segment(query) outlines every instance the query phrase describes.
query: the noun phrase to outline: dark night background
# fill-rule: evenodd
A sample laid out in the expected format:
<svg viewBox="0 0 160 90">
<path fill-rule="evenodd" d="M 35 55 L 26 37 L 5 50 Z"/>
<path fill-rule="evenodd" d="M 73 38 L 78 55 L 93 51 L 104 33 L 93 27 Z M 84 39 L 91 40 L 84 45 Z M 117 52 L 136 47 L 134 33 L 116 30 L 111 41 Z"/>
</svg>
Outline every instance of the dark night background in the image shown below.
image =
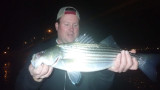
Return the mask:
<svg viewBox="0 0 160 90">
<path fill-rule="evenodd" d="M 157 1 L 153 0 L 119 0 L 93 1 L 71 0 L 16 0 L 3 0 L 0 5 L 1 9 L 0 16 L 0 27 L 1 33 L 0 38 L 1 44 L 1 48 L 5 47 L 7 45 L 13 46 L 15 47 L 21 44 L 24 40 L 28 40 L 34 36 L 39 36 L 43 34 L 45 30 L 46 30 L 51 27 L 55 28 L 54 27 L 54 24 L 58 10 L 63 6 L 65 6 L 70 5 L 75 7 L 79 10 L 81 18 L 81 30 L 86 31 L 84 30 L 90 31 L 95 34 L 98 36 L 96 37 L 103 36 L 105 37 L 105 34 L 111 33 L 115 38 L 117 42 L 126 46 L 136 47 L 147 46 L 147 45 L 152 46 L 159 46 L 160 42 L 159 41 L 159 28 L 160 30 L 158 23 L 160 19 L 159 6 L 158 0 Z"/>
<path fill-rule="evenodd" d="M 93 0 L 95 1 L 89 0 L 31 0 L 0 0 L 0 32 L 1 30 L 0 37 L 0 57 L 1 55 L 0 62 L 1 72 L 3 72 L 3 64 L 7 62 L 11 62 L 11 67 L 15 67 L 10 70 L 11 74 L 9 79 L 6 84 L 3 81 L 5 80 L 0 79 L 0 90 L 7 90 L 13 90 L 14 85 L 13 84 L 18 72 L 23 65 L 23 62 L 27 56 L 27 52 L 26 48 L 32 45 L 37 44 L 32 40 L 34 36 L 35 39 L 40 41 L 40 38 L 47 35 L 46 30 L 50 29 L 54 31 L 52 33 L 50 36 L 57 34 L 54 27 L 55 22 L 57 13 L 60 8 L 64 6 L 72 6 L 78 9 L 81 19 L 80 24 L 80 28 L 82 32 L 87 32 L 92 35 L 98 41 L 104 38 L 110 34 L 114 37 L 115 41 L 119 44 L 121 48 L 137 48 L 135 49 L 144 48 L 160 48 L 160 38 L 159 34 L 160 26 L 159 28 L 160 15 L 159 11 L 160 11 L 159 0 Z M 127 89 L 131 87 L 122 85 L 120 89 Z M 4 56 L 4 51 L 8 48 L 6 47 L 10 47 L 6 54 L 10 54 Z M 31 44 L 26 44 L 29 46 L 24 46 L 24 40 Z M 147 80 L 146 82 L 154 86 L 154 84 Z M 121 77 L 131 73 L 135 75 L 134 72 L 129 72 Z M 133 87 L 135 86 L 131 86 L 132 90 L 137 89 Z M 12 88 L 7 88 L 7 85 L 9 85 Z M 0 73 L 0 78 L 4 75 Z M 128 85 L 128 83 L 126 84 L 124 80 L 125 85 Z M 139 90 L 142 88 L 138 89 Z"/>
</svg>

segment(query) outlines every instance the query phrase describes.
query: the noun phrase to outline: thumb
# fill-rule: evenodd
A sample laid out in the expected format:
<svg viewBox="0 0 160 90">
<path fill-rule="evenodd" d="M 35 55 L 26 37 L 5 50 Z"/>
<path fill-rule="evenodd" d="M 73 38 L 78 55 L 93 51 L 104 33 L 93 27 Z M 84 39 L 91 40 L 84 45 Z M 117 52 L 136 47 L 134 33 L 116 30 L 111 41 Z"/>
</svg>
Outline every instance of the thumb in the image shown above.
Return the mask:
<svg viewBox="0 0 160 90">
<path fill-rule="evenodd" d="M 128 52 L 133 53 L 135 54 L 136 53 L 136 49 L 132 49 Z"/>
</svg>

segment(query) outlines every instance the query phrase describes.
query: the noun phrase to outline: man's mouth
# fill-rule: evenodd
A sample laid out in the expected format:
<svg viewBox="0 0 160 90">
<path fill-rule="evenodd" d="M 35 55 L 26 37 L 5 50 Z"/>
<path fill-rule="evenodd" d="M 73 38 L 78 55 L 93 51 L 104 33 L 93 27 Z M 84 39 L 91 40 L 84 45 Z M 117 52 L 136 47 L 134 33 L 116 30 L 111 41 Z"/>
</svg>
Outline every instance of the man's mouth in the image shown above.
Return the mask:
<svg viewBox="0 0 160 90">
<path fill-rule="evenodd" d="M 75 35 L 73 34 L 68 34 L 69 37 L 73 37 Z"/>
</svg>

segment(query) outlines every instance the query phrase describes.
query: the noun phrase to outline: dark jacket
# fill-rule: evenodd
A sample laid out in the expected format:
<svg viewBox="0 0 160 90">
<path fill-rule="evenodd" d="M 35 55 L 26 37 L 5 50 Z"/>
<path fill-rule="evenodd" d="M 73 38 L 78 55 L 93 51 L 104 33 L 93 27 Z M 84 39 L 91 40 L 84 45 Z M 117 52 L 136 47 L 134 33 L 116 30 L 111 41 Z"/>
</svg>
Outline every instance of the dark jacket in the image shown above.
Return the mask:
<svg viewBox="0 0 160 90">
<path fill-rule="evenodd" d="M 34 52 L 35 53 L 44 50 L 52 46 L 56 45 L 55 39 L 53 39 L 44 42 L 40 44 L 33 49 L 32 48 L 32 52 L 29 57 L 27 62 L 26 62 L 24 66 L 20 72 L 18 76 L 16 81 L 15 88 L 17 90 L 108 90 L 112 84 L 114 77 L 114 72 L 112 72 L 108 70 L 99 71 L 95 72 L 82 72 L 82 78 L 79 84 L 75 85 L 72 84 L 67 75 L 66 71 L 54 68 L 52 73 L 49 77 L 45 79 L 41 82 L 35 82 L 29 72 L 28 67 L 29 67 L 31 58 Z"/>
</svg>

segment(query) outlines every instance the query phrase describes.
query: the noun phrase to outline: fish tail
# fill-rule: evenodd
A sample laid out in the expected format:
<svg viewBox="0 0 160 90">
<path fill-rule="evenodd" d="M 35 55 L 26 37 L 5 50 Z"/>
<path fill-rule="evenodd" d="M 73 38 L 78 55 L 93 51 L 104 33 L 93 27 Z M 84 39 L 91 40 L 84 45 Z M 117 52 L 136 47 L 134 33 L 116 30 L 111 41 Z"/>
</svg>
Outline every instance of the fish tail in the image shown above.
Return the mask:
<svg viewBox="0 0 160 90">
<path fill-rule="evenodd" d="M 158 81 L 157 80 L 157 72 L 156 67 L 160 61 L 160 55 L 158 54 L 139 54 L 135 57 L 137 57 L 139 64 L 139 68 L 148 78 L 154 82 Z"/>
</svg>

